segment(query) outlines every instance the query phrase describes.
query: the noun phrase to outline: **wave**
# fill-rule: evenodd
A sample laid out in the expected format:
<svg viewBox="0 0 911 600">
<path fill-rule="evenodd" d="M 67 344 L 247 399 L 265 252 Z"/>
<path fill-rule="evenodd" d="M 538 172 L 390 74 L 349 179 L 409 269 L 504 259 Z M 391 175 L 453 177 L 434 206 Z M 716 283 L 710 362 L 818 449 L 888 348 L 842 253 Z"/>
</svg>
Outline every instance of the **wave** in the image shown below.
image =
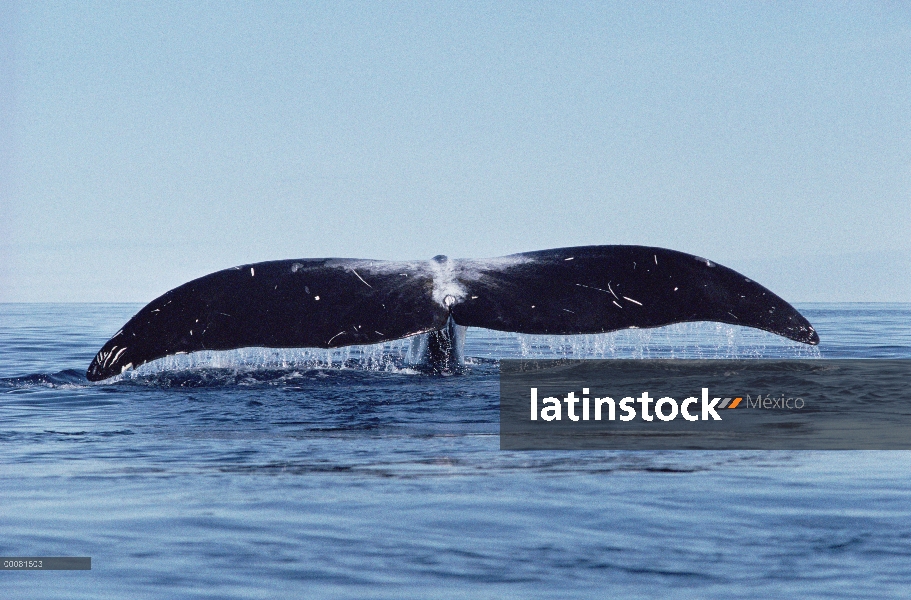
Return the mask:
<svg viewBox="0 0 911 600">
<path fill-rule="evenodd" d="M 0 388 L 21 388 L 36 387 L 65 389 L 79 387 L 87 387 L 88 382 L 83 371 L 72 369 L 66 369 L 55 373 L 39 373 L 13 377 L 0 378 Z"/>
</svg>

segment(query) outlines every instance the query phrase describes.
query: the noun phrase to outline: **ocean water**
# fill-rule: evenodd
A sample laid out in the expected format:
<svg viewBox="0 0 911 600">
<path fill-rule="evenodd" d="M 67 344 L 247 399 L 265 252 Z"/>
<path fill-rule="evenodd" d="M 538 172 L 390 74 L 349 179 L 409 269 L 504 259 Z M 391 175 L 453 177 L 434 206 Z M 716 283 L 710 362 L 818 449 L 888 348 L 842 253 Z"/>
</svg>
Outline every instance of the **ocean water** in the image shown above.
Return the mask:
<svg viewBox="0 0 911 600">
<path fill-rule="evenodd" d="M 446 377 L 421 374 L 407 367 L 408 342 L 331 352 L 251 350 L 167 359 L 112 382 L 88 384 L 83 372 L 96 351 L 140 305 L 0 304 L 0 556 L 92 556 L 92 571 L 0 572 L 0 597 L 7 598 L 757 598 L 908 598 L 911 588 L 911 452 L 673 452 L 569 451 L 507 452 L 498 450 L 498 357 L 766 357 L 911 358 L 911 304 L 810 304 L 797 306 L 821 334 L 819 348 L 797 346 L 766 333 L 717 324 L 693 324 L 596 336 L 534 337 L 469 329 L 466 350 L 471 360 L 466 374 Z"/>
</svg>

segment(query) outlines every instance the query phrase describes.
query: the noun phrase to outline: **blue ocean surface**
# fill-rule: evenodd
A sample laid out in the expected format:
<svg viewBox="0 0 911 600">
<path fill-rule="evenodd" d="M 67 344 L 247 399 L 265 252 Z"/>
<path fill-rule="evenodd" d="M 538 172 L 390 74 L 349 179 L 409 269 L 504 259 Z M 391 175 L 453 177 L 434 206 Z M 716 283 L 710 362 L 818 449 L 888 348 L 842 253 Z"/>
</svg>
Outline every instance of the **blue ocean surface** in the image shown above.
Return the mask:
<svg viewBox="0 0 911 600">
<path fill-rule="evenodd" d="M 911 452 L 667 451 L 499 451 L 498 359 L 519 357 L 674 358 L 911 358 L 911 304 L 808 304 L 797 306 L 821 334 L 821 346 L 809 349 L 763 332 L 710 323 L 562 338 L 468 330 L 466 374 L 445 377 L 417 373 L 403 361 L 409 342 L 333 351 L 251 349 L 164 359 L 108 382 L 89 384 L 83 372 L 97 350 L 141 306 L 122 304 L 4 304 L 0 314 L 0 556 L 91 556 L 92 571 L 0 571 L 0 598 L 769 598 L 908 598 L 911 592 Z"/>
</svg>

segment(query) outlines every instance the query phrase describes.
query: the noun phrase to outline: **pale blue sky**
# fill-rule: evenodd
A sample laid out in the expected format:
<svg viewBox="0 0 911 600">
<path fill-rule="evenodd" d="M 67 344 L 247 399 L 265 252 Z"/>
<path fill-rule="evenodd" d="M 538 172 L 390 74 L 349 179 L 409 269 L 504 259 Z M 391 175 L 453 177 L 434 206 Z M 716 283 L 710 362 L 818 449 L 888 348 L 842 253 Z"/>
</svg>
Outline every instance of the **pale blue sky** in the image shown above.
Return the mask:
<svg viewBox="0 0 911 600">
<path fill-rule="evenodd" d="M 192 278 L 240 263 L 283 258 L 334 256 L 409 259 L 440 255 L 479 257 L 560 246 L 619 243 L 657 245 L 706 256 L 748 274 L 789 300 L 911 300 L 911 9 L 907 3 L 506 3 L 163 3 L 0 3 L 0 195 L 0 301 L 146 301 Z"/>
</svg>

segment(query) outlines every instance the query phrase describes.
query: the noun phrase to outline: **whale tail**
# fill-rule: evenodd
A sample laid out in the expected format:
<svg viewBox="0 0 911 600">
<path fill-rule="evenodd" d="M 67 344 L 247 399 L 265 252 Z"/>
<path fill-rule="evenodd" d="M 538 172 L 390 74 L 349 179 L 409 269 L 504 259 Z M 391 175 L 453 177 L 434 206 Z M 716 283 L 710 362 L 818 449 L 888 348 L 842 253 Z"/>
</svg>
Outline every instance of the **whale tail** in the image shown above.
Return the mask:
<svg viewBox="0 0 911 600">
<path fill-rule="evenodd" d="M 219 271 L 181 285 L 147 304 L 102 347 L 87 369 L 87 379 L 97 382 L 161 357 L 201 350 L 227 350 L 245 347 L 309 347 L 330 348 L 360 344 L 372 344 L 427 333 L 427 357 L 434 365 L 457 358 L 459 328 L 473 327 L 532 334 L 592 334 L 627 328 L 646 328 L 691 321 L 714 321 L 762 329 L 804 344 L 818 344 L 819 337 L 809 322 L 784 300 L 762 286 L 735 271 L 699 257 L 663 248 L 613 245 L 554 249 L 480 260 L 437 257 L 429 261 L 402 262 L 349 259 L 299 259 L 250 264 Z"/>
</svg>

